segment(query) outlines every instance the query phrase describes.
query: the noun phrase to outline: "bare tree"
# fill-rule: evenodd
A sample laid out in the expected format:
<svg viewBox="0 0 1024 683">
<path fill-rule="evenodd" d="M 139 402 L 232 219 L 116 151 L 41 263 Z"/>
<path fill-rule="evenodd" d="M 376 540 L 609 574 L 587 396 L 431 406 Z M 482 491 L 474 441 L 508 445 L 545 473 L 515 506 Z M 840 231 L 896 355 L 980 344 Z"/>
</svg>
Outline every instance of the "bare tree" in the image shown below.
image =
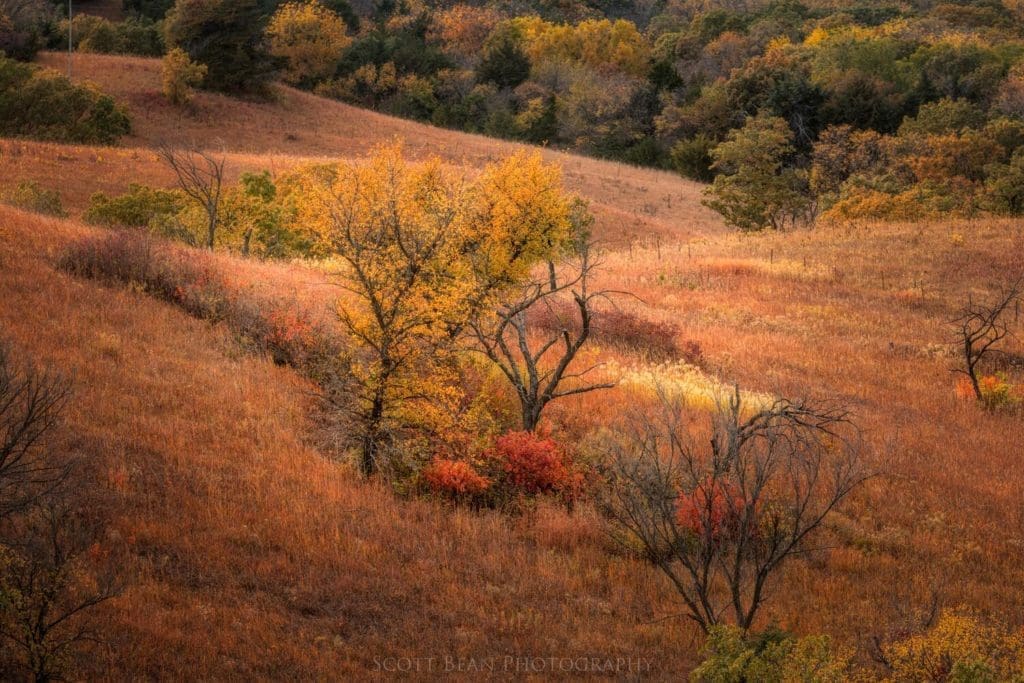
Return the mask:
<svg viewBox="0 0 1024 683">
<path fill-rule="evenodd" d="M 184 193 L 202 207 L 207 216 L 207 229 L 206 246 L 212 250 L 215 244 L 216 233 L 219 226 L 219 213 L 224 175 L 225 157 L 217 158 L 207 152 L 195 149 L 178 149 L 164 145 L 159 150 L 159 155 L 174 171 L 180 188 Z"/>
<path fill-rule="evenodd" d="M 1019 301 L 1024 290 L 1024 277 L 1020 277 L 1006 285 L 1002 286 L 991 301 L 978 303 L 971 298 L 951 322 L 958 332 L 958 344 L 961 348 L 963 367 L 956 370 L 969 378 L 976 397 L 980 402 L 983 398 L 978 376 L 978 368 L 986 355 L 995 350 L 994 346 L 1010 335 L 1010 326 L 1005 320 L 1005 314 Z"/>
<path fill-rule="evenodd" d="M 43 451 L 41 441 L 44 435 L 53 428 L 69 397 L 70 387 L 66 380 L 55 374 L 38 370 L 27 364 L 15 362 L 8 347 L 0 341 L 0 520 L 22 510 L 63 480 L 67 474 L 67 465 L 56 462 Z"/>
<path fill-rule="evenodd" d="M 681 405 L 663 396 L 659 415 L 638 415 L 628 430 L 616 434 L 602 445 L 605 483 L 597 495 L 598 506 L 612 523 L 613 536 L 629 548 L 639 548 L 670 580 L 685 604 L 686 614 L 704 630 L 730 617 L 743 629 L 751 628 L 770 579 L 787 559 L 808 550 L 807 542 L 828 516 L 866 476 L 853 441 L 843 435 L 851 426 L 845 411 L 800 401 L 779 400 L 766 407 L 747 410 L 738 388 L 711 418 L 711 439 L 698 448 L 686 426 Z"/>
<path fill-rule="evenodd" d="M 87 521 L 85 510 L 93 510 L 96 505 L 82 504 L 74 510 L 69 503 L 73 496 L 84 499 L 83 487 L 70 487 L 71 461 L 46 446 L 47 438 L 56 426 L 70 395 L 70 384 L 57 374 L 14 361 L 8 347 L 0 342 L 0 642 L 13 647 L 3 649 L 0 670 L 3 678 L 25 673 L 35 681 L 61 680 L 67 672 L 71 651 L 91 637 L 85 625 L 85 613 L 114 594 L 112 566 L 95 571 L 96 558 L 88 557 L 99 536 L 99 523 Z"/>
<path fill-rule="evenodd" d="M 81 646 L 97 640 L 89 625 L 88 614 L 94 607 L 118 594 L 118 585 L 110 562 L 97 570 L 100 558 L 94 556 L 99 532 L 98 525 L 86 521 L 84 516 L 62 501 L 49 500 L 34 506 L 29 512 L 5 522 L 5 540 L 0 558 L 0 638 L 13 645 L 16 656 L 6 666 L 22 671 L 36 682 L 65 680 L 70 666 L 70 655 Z"/>
<path fill-rule="evenodd" d="M 580 371 L 571 371 L 572 364 L 591 335 L 595 301 L 608 295 L 608 290 L 591 290 L 590 280 L 597 263 L 591 259 L 591 243 L 585 234 L 580 236 L 571 255 L 560 264 L 548 260 L 545 274 L 513 289 L 492 315 L 475 319 L 470 326 L 477 348 L 495 363 L 514 388 L 520 403 L 523 430 L 535 431 L 545 406 L 557 398 L 614 387 L 614 382 L 588 382 L 586 378 L 597 366 L 591 366 Z M 531 335 L 540 332 L 528 326 L 528 314 L 535 309 L 546 308 L 556 319 L 565 308 L 556 305 L 570 299 L 570 313 L 576 320 L 566 320 L 551 334 L 531 344 Z"/>
</svg>

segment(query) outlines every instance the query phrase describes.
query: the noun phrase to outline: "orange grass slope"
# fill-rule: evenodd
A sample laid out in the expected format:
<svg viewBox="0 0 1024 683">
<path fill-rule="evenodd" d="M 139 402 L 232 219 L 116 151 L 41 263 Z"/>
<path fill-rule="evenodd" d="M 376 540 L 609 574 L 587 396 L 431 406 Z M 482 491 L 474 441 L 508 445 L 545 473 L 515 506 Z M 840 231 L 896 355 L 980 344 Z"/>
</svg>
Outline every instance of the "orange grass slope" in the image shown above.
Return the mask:
<svg viewBox="0 0 1024 683">
<path fill-rule="evenodd" d="M 243 171 L 265 166 L 273 171 L 303 163 L 361 156 L 376 145 L 400 138 L 413 158 L 436 155 L 450 163 L 476 169 L 522 146 L 478 135 L 442 129 L 365 110 L 283 86 L 275 86 L 273 102 L 251 101 L 200 91 L 192 104 L 182 109 L 168 104 L 160 93 L 160 60 L 79 53 L 74 55 L 74 79 L 91 81 L 129 108 L 134 133 L 122 141 L 122 148 L 153 148 L 165 142 L 192 144 L 237 155 Z M 700 204 L 702 186 L 673 174 L 544 149 L 545 157 L 562 165 L 568 187 L 588 199 L 598 218 L 598 229 L 610 238 L 639 240 L 660 235 L 719 233 L 723 225 L 718 215 Z M 157 172 L 169 186 L 173 178 L 159 167 L 153 172 L 148 155 L 138 154 L 144 178 Z M 42 53 L 40 63 L 54 68 L 65 69 L 66 56 L 59 53 Z M 73 163 L 64 166 L 69 172 L 77 166 Z M 131 174 L 121 180 L 126 187 Z"/>
<path fill-rule="evenodd" d="M 423 502 L 401 503 L 381 489 L 361 484 L 304 443 L 308 389 L 292 372 L 242 352 L 229 334 L 141 294 L 74 279 L 52 268 L 66 241 L 90 231 L 87 227 L 0 207 L 0 327 L 3 337 L 74 378 L 76 396 L 66 415 L 65 438 L 100 476 L 86 482 L 112 502 L 106 543 L 123 547 L 128 560 L 121 569 L 125 592 L 102 608 L 101 623 L 106 643 L 81 663 L 88 678 L 341 678 L 374 672 L 386 657 L 589 656 L 648 658 L 662 675 L 683 672 L 692 665 L 693 648 L 676 648 L 690 633 L 676 620 L 655 622 L 652 605 L 669 604 L 664 584 L 645 565 L 609 557 L 591 525 L 546 508 L 530 520 L 456 511 Z"/>
</svg>

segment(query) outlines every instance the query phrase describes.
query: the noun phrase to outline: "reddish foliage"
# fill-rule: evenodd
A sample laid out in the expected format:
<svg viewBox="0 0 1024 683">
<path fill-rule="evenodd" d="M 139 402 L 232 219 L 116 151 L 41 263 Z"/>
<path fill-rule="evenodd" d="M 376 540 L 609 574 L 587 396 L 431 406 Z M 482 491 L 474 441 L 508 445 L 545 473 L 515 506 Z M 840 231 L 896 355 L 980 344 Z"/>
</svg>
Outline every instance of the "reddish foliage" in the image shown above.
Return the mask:
<svg viewBox="0 0 1024 683">
<path fill-rule="evenodd" d="M 441 458 L 435 458 L 423 471 L 423 476 L 429 487 L 435 492 L 453 496 L 475 495 L 482 493 L 490 487 L 491 481 L 476 472 L 470 464 L 465 462 Z"/>
<path fill-rule="evenodd" d="M 498 438 L 494 447 L 486 454 L 498 463 L 508 483 L 514 488 L 531 495 L 546 493 L 566 493 L 572 495 L 579 486 L 578 476 L 572 471 L 569 459 L 554 441 L 548 438 L 542 438 L 531 432 L 510 432 Z"/>
<path fill-rule="evenodd" d="M 681 492 L 677 499 L 676 522 L 682 529 L 699 537 L 710 536 L 711 540 L 718 540 L 737 532 L 741 515 L 746 503 L 734 484 L 720 482 L 706 482 L 696 487 L 692 493 Z"/>
</svg>

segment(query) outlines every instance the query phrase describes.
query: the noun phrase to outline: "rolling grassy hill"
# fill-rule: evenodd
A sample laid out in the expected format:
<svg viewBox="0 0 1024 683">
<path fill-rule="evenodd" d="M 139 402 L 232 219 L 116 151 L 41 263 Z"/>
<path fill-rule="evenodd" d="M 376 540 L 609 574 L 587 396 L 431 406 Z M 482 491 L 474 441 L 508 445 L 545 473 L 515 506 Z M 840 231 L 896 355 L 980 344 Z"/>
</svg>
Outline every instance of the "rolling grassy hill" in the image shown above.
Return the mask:
<svg viewBox="0 0 1024 683">
<path fill-rule="evenodd" d="M 54 268 L 67 244 L 100 229 L 0 207 L 0 325 L 4 336 L 75 378 L 76 391 L 61 444 L 81 455 L 103 503 L 110 547 L 123 556 L 125 590 L 98 615 L 108 644 L 82 666 L 92 676 L 242 678 L 257 676 L 320 678 L 366 675 L 385 656 L 594 656 L 648 658 L 655 678 L 678 677 L 696 662 L 700 636 L 682 619 L 672 589 L 651 567 L 615 554 L 587 509 L 571 514 L 543 505 L 533 514 L 511 517 L 398 500 L 383 488 L 363 484 L 317 449 L 309 422 L 310 388 L 298 375 L 246 350 L 225 326 L 210 326 L 142 293 L 75 279 Z M 802 633 L 830 633 L 868 662 L 869 642 L 914 628 L 936 594 L 943 606 L 965 605 L 1019 623 L 1024 617 L 1020 548 L 1024 542 L 1023 471 L 1016 463 L 1024 445 L 1024 424 L 1017 415 L 988 413 L 954 396 L 949 321 L 961 299 L 1018 267 L 1024 235 L 1013 222 L 825 226 L 817 230 L 749 237 L 726 234 L 717 218 L 699 204 L 701 187 L 668 174 L 548 152 L 564 166 L 569 185 L 591 200 L 606 247 L 599 284 L 636 294 L 618 304 L 640 319 L 675 325 L 675 341 L 698 346 L 706 375 L 772 395 L 832 395 L 852 406 L 875 477 L 830 526 L 823 543 L 774 583 L 762 618 Z M 76 71 L 129 104 L 137 130 L 120 148 L 96 148 L 1 140 L 3 182 L 33 179 L 61 191 L 74 214 L 95 190 L 119 192 L 130 182 L 171 185 L 153 150 L 164 134 L 227 152 L 233 173 L 361 154 L 378 142 L 401 136 L 414 156 L 434 154 L 471 169 L 511 148 L 504 143 L 401 121 L 282 88 L 275 103 L 244 102 L 202 93 L 192 111 L 179 115 L 157 95 L 159 66 L 152 60 L 76 55 Z M 623 380 L 617 390 L 570 399 L 552 408 L 552 418 L 571 432 L 606 424 L 659 383 L 693 381 L 677 364 L 650 362 L 639 338 L 634 347 L 602 346 L 597 353 Z M 239 285 L 327 306 L 323 273 L 299 264 L 260 264 L 225 255 L 216 261 Z"/>
</svg>

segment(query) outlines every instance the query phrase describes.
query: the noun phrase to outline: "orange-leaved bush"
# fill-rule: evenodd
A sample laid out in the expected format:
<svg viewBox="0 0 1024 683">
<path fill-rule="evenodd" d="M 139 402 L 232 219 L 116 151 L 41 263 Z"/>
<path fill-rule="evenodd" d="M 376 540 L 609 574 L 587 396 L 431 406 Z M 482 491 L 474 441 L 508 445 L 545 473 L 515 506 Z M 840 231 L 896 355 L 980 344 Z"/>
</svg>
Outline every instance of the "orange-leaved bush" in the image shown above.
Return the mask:
<svg viewBox="0 0 1024 683">
<path fill-rule="evenodd" d="M 531 495 L 548 493 L 574 496 L 580 485 L 579 476 L 572 468 L 570 459 L 552 439 L 539 436 L 531 432 L 521 431 L 507 433 L 497 439 L 493 448 L 486 454 L 498 468 L 505 483 L 515 490 Z"/>
<path fill-rule="evenodd" d="M 430 489 L 436 493 L 447 495 L 453 497 L 478 495 L 490 488 L 491 481 L 477 472 L 468 462 L 443 458 L 435 458 L 422 472 L 423 477 Z"/>
</svg>

